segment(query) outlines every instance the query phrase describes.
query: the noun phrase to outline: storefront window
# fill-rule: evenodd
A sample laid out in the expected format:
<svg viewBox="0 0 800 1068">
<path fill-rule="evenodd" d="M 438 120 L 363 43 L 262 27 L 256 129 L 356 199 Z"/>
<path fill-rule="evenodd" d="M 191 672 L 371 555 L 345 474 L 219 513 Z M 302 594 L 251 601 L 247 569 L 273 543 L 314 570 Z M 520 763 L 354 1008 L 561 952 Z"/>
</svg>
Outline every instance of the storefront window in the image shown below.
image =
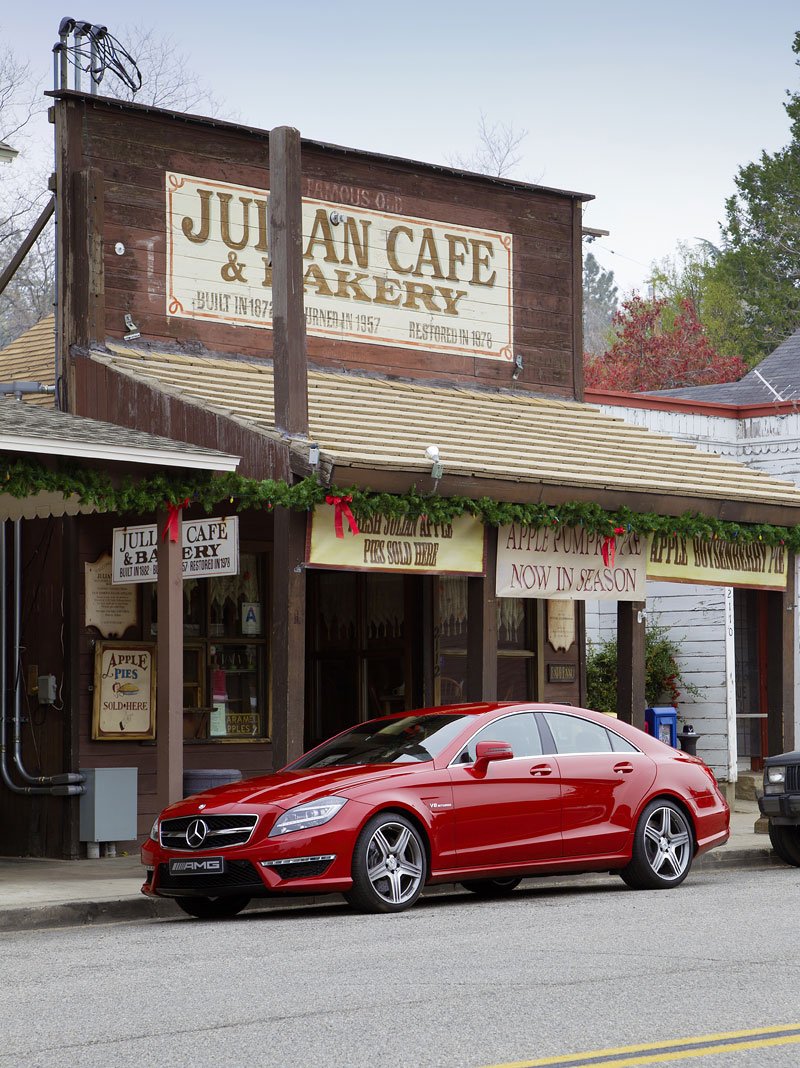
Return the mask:
<svg viewBox="0 0 800 1068">
<path fill-rule="evenodd" d="M 498 700 L 525 700 L 534 698 L 535 686 L 534 672 L 535 654 L 535 601 L 521 598 L 499 598 L 497 602 L 498 650 Z M 440 576 L 439 581 L 438 604 L 438 651 L 437 702 L 444 704 L 465 700 L 466 690 L 468 614 L 468 579 L 463 576 Z"/>
<path fill-rule="evenodd" d="M 240 574 L 200 580 L 185 580 L 183 586 L 184 612 L 184 740 L 188 742 L 240 741 L 268 736 L 267 661 L 265 603 L 262 561 L 256 554 L 242 552 L 240 556 Z M 155 583 L 150 596 L 150 634 L 157 635 L 157 604 Z"/>
</svg>

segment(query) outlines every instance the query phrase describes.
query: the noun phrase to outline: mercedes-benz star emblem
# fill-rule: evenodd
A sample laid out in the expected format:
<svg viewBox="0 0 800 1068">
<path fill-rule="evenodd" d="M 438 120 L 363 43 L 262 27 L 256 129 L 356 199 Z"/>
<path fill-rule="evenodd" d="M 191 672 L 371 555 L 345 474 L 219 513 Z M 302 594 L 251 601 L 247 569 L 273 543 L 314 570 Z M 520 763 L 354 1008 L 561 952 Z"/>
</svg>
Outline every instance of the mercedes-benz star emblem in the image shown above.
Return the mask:
<svg viewBox="0 0 800 1068">
<path fill-rule="evenodd" d="M 208 832 L 208 827 L 204 820 L 198 818 L 188 826 L 186 833 L 186 840 L 190 848 L 197 849 L 202 845 Z"/>
</svg>

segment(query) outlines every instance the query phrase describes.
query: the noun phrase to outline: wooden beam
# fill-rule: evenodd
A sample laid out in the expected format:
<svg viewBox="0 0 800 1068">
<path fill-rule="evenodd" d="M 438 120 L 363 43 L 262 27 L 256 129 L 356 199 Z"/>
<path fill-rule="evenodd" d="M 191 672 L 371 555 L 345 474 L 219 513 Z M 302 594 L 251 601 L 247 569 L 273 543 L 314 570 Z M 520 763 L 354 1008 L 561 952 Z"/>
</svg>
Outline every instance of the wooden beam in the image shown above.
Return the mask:
<svg viewBox="0 0 800 1068">
<path fill-rule="evenodd" d="M 0 295 L 5 289 L 41 234 L 45 226 L 54 213 L 55 207 L 55 199 L 51 198 L 5 269 L 0 276 Z"/>
<path fill-rule="evenodd" d="M 300 133 L 292 127 L 277 127 L 270 132 L 269 145 L 270 188 L 269 201 L 270 225 L 270 249 L 272 265 L 274 392 L 275 418 L 277 428 L 287 434 L 306 437 L 308 433 L 307 364 L 303 290 Z"/>
<path fill-rule="evenodd" d="M 643 729 L 646 703 L 645 690 L 645 626 L 644 617 L 645 603 L 619 601 L 617 605 L 617 712 L 619 719 Z"/>
<path fill-rule="evenodd" d="M 81 647 L 85 632 L 80 619 L 83 567 L 80 561 L 79 544 L 79 525 L 84 517 L 65 516 L 60 520 L 63 541 L 62 566 L 64 597 L 64 653 L 65 713 L 63 717 L 63 733 L 64 759 L 62 766 L 68 772 L 80 772 L 80 715 L 81 681 L 79 668 Z M 79 829 L 80 815 L 80 797 L 64 798 L 61 855 L 67 859 L 78 859 L 80 855 Z"/>
<path fill-rule="evenodd" d="M 468 577 L 467 691 L 465 696 L 468 701 L 492 701 L 497 699 L 497 601 L 496 592 L 497 528 L 486 527 L 486 577 Z"/>
<path fill-rule="evenodd" d="M 583 204 L 577 200 L 572 203 L 572 342 L 573 364 L 573 387 L 575 399 L 581 401 L 584 397 L 584 354 L 583 321 Z"/>
<path fill-rule="evenodd" d="M 158 624 L 157 647 L 156 773 L 157 806 L 159 810 L 183 797 L 183 604 L 182 543 L 179 535 L 177 540 L 164 539 L 161 535 L 169 515 L 164 511 L 157 515 L 157 558 L 158 564 L 157 597 Z"/>
<path fill-rule="evenodd" d="M 274 514 L 273 595 L 272 630 L 272 722 L 271 733 L 274 770 L 301 755 L 304 747 L 305 698 L 306 573 L 304 568 L 307 513 L 276 507 Z"/>
<path fill-rule="evenodd" d="M 73 245 L 77 253 L 72 288 L 63 292 L 62 299 L 69 301 L 74 329 L 72 344 L 88 348 L 95 342 L 105 342 L 105 303 L 103 247 L 104 212 L 104 181 L 102 172 L 98 168 L 88 167 L 73 173 Z"/>
</svg>

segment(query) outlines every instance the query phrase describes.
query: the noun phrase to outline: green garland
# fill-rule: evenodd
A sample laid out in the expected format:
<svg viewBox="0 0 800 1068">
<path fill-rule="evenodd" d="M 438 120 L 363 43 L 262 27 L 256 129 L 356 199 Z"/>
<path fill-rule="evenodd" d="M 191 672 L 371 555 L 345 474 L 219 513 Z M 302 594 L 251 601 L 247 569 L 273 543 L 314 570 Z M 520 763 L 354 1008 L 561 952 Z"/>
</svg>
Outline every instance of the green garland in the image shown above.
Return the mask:
<svg viewBox="0 0 800 1068">
<path fill-rule="evenodd" d="M 784 545 L 793 551 L 800 551 L 800 525 L 789 528 L 765 524 L 738 524 L 688 512 L 677 517 L 635 512 L 623 507 L 611 512 L 591 502 L 569 502 L 558 505 L 504 503 L 484 497 L 477 499 L 460 496 L 446 497 L 418 492 L 415 487 L 405 494 L 388 494 L 353 488 L 325 488 L 313 477 L 291 485 L 283 481 L 250 479 L 233 473 L 222 474 L 178 472 L 116 482 L 106 473 L 67 464 L 52 470 L 39 463 L 8 455 L 0 458 L 0 469 L 5 475 L 0 490 L 20 499 L 46 490 L 68 496 L 77 495 L 82 504 L 89 504 L 104 512 L 147 514 L 163 508 L 166 503 L 179 504 L 187 499 L 208 512 L 224 501 L 235 504 L 238 511 L 282 507 L 306 511 L 324 502 L 327 496 L 345 497 L 358 520 L 378 514 L 394 517 L 426 517 L 436 523 L 448 522 L 462 515 L 472 515 L 490 527 L 516 523 L 537 528 L 561 525 L 585 527 L 590 532 L 605 536 L 622 530 L 647 535 L 656 533 L 668 536 L 747 542 L 760 541 L 772 546 Z"/>
</svg>

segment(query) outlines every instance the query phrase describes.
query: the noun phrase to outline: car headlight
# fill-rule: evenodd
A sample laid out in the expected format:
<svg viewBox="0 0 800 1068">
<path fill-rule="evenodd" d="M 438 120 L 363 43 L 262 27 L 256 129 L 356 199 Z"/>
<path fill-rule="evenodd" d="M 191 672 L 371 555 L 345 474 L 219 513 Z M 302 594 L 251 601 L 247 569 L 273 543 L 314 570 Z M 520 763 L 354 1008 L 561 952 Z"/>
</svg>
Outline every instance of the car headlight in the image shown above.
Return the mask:
<svg viewBox="0 0 800 1068">
<path fill-rule="evenodd" d="M 294 831 L 303 830 L 322 825 L 328 822 L 339 812 L 346 802 L 346 798 L 335 796 L 328 796 L 311 803 L 297 806 L 285 812 L 276 822 L 269 833 L 269 837 L 280 836 Z"/>
<path fill-rule="evenodd" d="M 149 834 L 149 838 L 156 842 L 160 841 L 159 833 L 159 829 L 160 817 L 156 817 L 153 823 Z"/>
<path fill-rule="evenodd" d="M 786 778 L 786 767 L 775 765 L 765 768 L 764 775 L 764 790 L 765 794 L 778 794 L 785 792 Z"/>
</svg>

